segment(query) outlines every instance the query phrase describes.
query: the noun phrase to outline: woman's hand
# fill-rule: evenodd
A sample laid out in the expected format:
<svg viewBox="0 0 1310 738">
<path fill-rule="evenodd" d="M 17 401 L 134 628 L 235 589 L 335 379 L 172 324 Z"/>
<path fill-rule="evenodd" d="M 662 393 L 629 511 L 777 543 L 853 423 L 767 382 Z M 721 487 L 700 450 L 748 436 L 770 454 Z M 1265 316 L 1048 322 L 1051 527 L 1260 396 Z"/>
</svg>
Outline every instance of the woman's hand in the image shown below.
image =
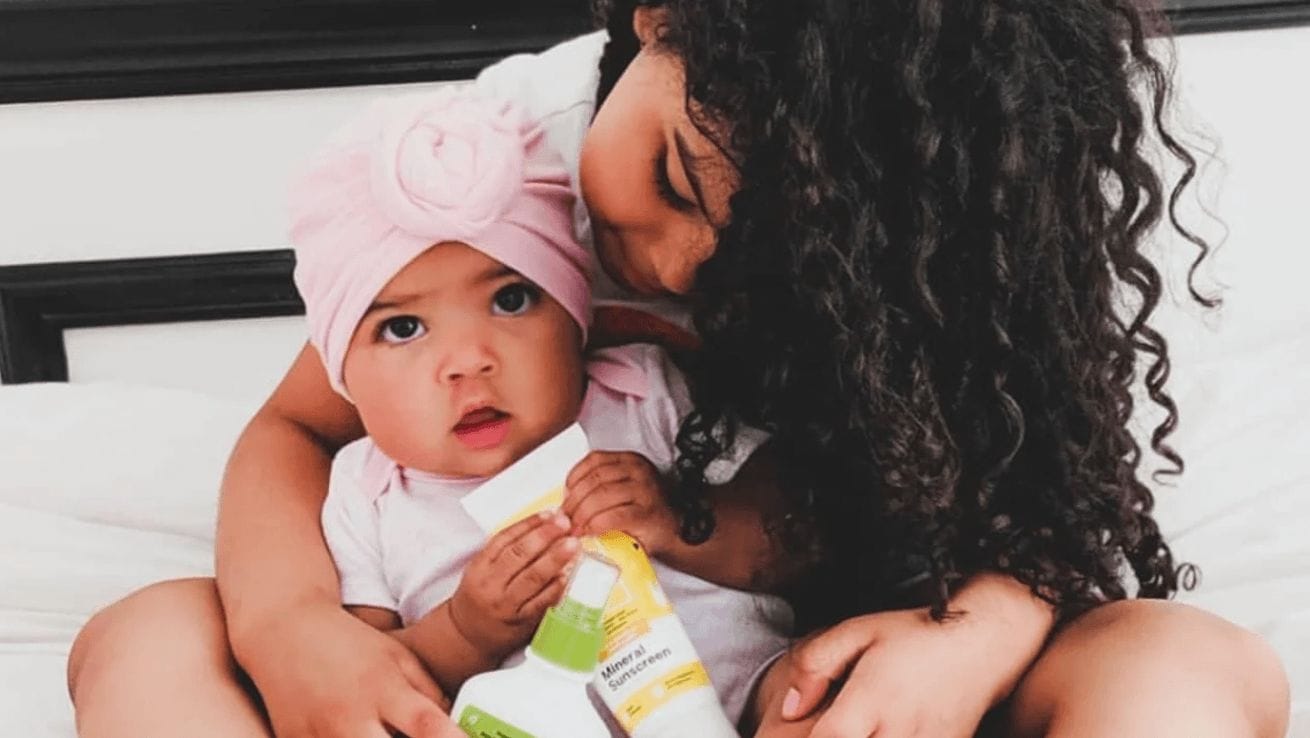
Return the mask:
<svg viewBox="0 0 1310 738">
<path fill-rule="evenodd" d="M 261 657 L 255 660 L 260 669 L 250 671 L 267 709 L 275 735 L 284 738 L 385 738 L 398 732 L 410 738 L 464 738 L 464 734 L 444 712 L 449 703 L 415 656 L 402 644 L 337 607 L 311 606 L 265 631 L 260 641 Z"/>
<path fill-rule="evenodd" d="M 678 541 L 678 520 L 666 502 L 659 472 L 648 459 L 638 453 L 593 451 L 573 468 L 567 478 L 565 497 L 561 510 L 573 521 L 574 531 L 579 534 L 598 535 L 613 530 L 623 531 L 640 542 L 651 556 L 664 557 Z"/>
<path fill-rule="evenodd" d="M 829 695 L 832 686 L 840 684 L 840 689 L 810 734 L 811 738 L 911 738 L 967 738 L 974 735 L 986 712 L 1007 697 L 1038 653 L 1053 623 L 1051 608 L 1027 592 L 1026 587 L 1006 577 L 985 574 L 972 581 L 951 604 L 964 615 L 939 623 L 932 620 L 926 608 L 878 613 L 848 620 L 798 645 L 792 655 L 791 688 L 783 702 L 783 719 L 796 720 L 811 714 Z"/>
</svg>

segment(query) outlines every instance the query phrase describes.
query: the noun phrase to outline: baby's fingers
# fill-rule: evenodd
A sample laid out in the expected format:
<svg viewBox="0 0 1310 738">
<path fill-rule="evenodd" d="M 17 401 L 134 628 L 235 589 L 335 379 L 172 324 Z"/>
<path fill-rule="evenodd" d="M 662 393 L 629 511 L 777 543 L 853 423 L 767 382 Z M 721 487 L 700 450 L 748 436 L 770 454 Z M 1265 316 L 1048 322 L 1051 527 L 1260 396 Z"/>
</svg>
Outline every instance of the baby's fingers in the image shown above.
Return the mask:
<svg viewBox="0 0 1310 738">
<path fill-rule="evenodd" d="M 520 617 L 529 622 L 538 621 L 544 614 L 547 608 L 558 603 L 563 595 L 566 587 L 566 579 L 562 574 L 553 579 L 535 596 L 523 604 L 520 609 Z"/>
<path fill-rule="evenodd" d="M 566 479 L 565 485 L 567 489 L 572 490 L 582 478 L 603 466 L 619 464 L 619 457 L 616 453 L 601 451 L 592 451 L 572 468 Z"/>
<path fill-rule="evenodd" d="M 579 509 L 590 501 L 595 495 L 609 490 L 622 483 L 629 481 L 632 477 L 631 469 L 627 465 L 617 464 L 608 464 L 594 469 L 579 478 L 574 485 L 569 487 L 561 509 L 563 513 L 572 519 Z"/>
<path fill-rule="evenodd" d="M 569 520 L 559 512 L 547 511 L 530 517 L 494 536 L 483 551 L 488 563 L 494 568 L 510 575 L 518 571 L 535 559 L 549 546 L 568 532 L 570 525 Z"/>
<path fill-rule="evenodd" d="M 559 580 L 566 567 L 576 556 L 580 548 L 580 542 L 575 538 L 569 537 L 556 541 L 544 552 L 519 570 L 510 580 L 504 594 L 510 603 L 520 603 L 517 612 L 523 614 L 527 603 L 537 598 L 542 592 Z"/>
<path fill-rule="evenodd" d="M 578 528 L 586 535 L 602 535 L 611 531 L 621 531 L 640 539 L 644 533 L 652 527 L 648 520 L 643 520 L 639 515 L 639 509 L 634 504 L 623 504 L 601 510 L 590 516 Z"/>
</svg>

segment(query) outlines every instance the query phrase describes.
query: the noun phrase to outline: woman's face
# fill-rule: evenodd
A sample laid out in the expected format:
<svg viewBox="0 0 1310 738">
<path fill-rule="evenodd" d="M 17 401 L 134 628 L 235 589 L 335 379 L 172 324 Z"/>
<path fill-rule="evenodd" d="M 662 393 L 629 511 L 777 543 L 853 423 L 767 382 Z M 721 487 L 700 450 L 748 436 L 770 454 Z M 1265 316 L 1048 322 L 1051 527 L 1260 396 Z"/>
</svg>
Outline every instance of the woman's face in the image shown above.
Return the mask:
<svg viewBox="0 0 1310 738">
<path fill-rule="evenodd" d="M 724 154 L 694 126 L 687 113 L 682 60 L 659 46 L 657 36 L 663 11 L 639 7 L 633 22 L 642 47 L 599 109 L 583 143 L 580 165 L 580 187 L 591 216 L 597 254 L 609 276 L 635 291 L 647 294 L 685 294 L 692 286 L 696 269 L 714 252 L 717 229 L 729 222 L 728 202 L 737 185 L 735 168 Z"/>
</svg>

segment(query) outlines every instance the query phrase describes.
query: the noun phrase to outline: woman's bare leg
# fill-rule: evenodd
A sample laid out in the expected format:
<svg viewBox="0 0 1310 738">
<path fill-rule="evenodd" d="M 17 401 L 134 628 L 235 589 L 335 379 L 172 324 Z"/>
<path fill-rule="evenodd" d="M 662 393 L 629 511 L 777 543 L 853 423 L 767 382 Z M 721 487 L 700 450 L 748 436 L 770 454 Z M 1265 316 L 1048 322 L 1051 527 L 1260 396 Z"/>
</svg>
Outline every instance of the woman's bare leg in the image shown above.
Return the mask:
<svg viewBox="0 0 1310 738">
<path fill-rule="evenodd" d="M 1049 644 L 1015 692 L 1010 711 L 1011 733 L 1018 738 L 1045 736 L 1052 738 L 1283 738 L 1289 719 L 1289 689 L 1286 675 L 1276 654 L 1260 637 L 1207 612 L 1178 603 L 1138 600 L 1108 604 L 1089 612 L 1066 627 Z"/>
<path fill-rule="evenodd" d="M 95 615 L 83 628 L 72 647 L 68 669 L 69 689 L 75 706 L 78 731 L 82 738 L 147 738 L 185 736 L 189 738 L 270 738 L 271 732 L 260 708 L 244 685 L 228 645 L 221 606 L 212 579 L 191 579 L 160 583 L 138 591 Z"/>
</svg>

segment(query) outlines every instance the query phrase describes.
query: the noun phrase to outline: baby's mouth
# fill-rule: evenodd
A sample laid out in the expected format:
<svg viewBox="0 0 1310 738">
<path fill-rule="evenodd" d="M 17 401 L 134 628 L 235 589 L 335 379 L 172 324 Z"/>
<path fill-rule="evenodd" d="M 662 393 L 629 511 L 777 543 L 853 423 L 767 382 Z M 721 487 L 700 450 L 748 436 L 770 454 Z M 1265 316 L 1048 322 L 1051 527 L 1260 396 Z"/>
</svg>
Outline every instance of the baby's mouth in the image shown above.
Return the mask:
<svg viewBox="0 0 1310 738">
<path fill-rule="evenodd" d="M 464 414 L 455 426 L 454 431 L 459 432 L 474 429 L 480 426 L 493 423 L 509 416 L 508 414 L 493 407 L 483 407 Z"/>
<path fill-rule="evenodd" d="M 508 434 L 510 414 L 492 407 L 483 407 L 465 413 L 453 428 L 453 432 L 458 439 L 472 449 L 480 450 L 492 448 L 499 445 Z"/>
</svg>

